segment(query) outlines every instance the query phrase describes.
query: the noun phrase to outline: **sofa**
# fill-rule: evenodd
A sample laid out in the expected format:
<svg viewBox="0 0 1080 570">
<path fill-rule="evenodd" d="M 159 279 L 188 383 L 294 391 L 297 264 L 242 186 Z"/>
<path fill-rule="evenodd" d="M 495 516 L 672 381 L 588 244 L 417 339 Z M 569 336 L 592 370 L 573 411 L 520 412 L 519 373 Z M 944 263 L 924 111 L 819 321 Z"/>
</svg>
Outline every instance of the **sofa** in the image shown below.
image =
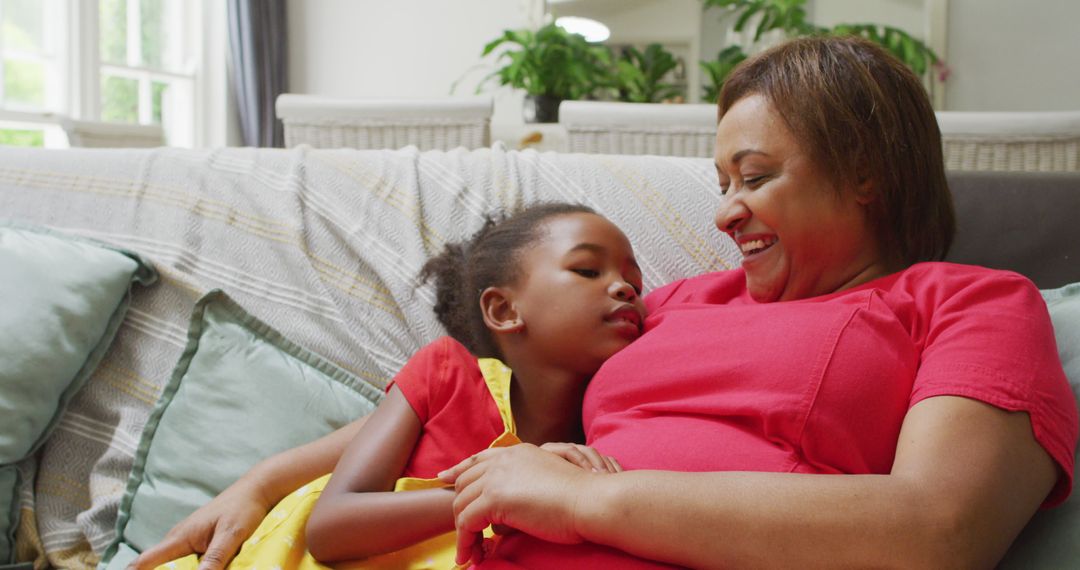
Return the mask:
<svg viewBox="0 0 1080 570">
<path fill-rule="evenodd" d="M 27 452 L 0 466 L 14 487 L 8 522 L 8 564 L 17 560 L 28 568 L 120 568 L 173 524 L 260 458 L 322 434 L 374 408 L 388 380 L 416 349 L 443 333 L 432 312 L 433 290 L 416 279 L 420 264 L 446 242 L 470 235 L 489 213 L 545 199 L 589 204 L 623 228 L 635 247 L 648 290 L 682 276 L 737 267 L 740 254 L 712 225 L 712 216 L 721 199 L 711 159 L 512 151 L 498 144 L 490 148 L 437 151 L 291 148 L 0 150 L 0 235 L 65 247 L 70 239 L 80 248 L 66 261 L 52 261 L 30 282 L 16 264 L 0 264 L 0 282 L 25 283 L 0 302 L 8 313 L 23 313 L 17 339 L 36 329 L 54 279 L 75 279 L 65 294 L 98 293 L 80 266 L 101 247 L 126 261 L 120 296 L 111 297 L 105 330 L 76 364 L 76 380 L 61 377 Z M 960 222 L 951 260 L 1019 271 L 1033 279 L 1053 305 L 1059 348 L 1075 392 L 1080 397 L 1080 289 L 1080 277 L 1080 173 L 949 172 Z M 1006 568 L 1080 567 L 1080 501 L 1074 498 L 1062 507 L 1037 514 L 1001 565 Z"/>
</svg>

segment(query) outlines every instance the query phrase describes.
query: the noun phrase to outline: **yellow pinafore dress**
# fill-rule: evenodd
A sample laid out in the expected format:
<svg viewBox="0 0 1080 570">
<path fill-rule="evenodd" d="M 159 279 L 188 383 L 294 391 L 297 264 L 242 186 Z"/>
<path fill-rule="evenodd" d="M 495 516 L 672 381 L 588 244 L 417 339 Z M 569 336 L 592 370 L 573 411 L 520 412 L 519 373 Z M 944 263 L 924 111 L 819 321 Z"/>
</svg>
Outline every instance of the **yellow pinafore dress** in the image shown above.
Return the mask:
<svg viewBox="0 0 1080 570">
<path fill-rule="evenodd" d="M 326 475 L 300 488 L 280 501 L 269 513 L 228 566 L 232 570 L 320 570 L 332 568 L 342 570 L 379 569 L 412 570 L 448 570 L 456 568 L 456 532 L 451 532 L 435 537 L 398 551 L 361 560 L 325 565 L 318 563 L 306 549 L 305 528 L 310 515 L 330 476 Z M 510 446 L 519 443 L 510 405 L 510 390 L 511 370 L 497 359 L 480 358 L 478 363 L 488 389 L 496 404 L 504 424 L 504 432 L 490 444 L 489 448 Z M 425 479 L 404 477 L 397 480 L 394 491 L 399 492 L 449 486 L 437 479 Z M 197 570 L 198 558 L 193 554 L 162 565 L 158 569 Z M 490 527 L 484 534 L 494 540 Z"/>
</svg>

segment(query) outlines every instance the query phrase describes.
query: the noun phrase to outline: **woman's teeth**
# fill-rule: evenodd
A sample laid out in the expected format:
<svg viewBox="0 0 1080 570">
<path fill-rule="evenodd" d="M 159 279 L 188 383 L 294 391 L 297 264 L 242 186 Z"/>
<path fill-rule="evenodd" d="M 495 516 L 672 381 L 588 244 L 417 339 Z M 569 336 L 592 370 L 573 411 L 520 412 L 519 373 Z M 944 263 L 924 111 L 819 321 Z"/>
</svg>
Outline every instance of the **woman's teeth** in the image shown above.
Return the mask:
<svg viewBox="0 0 1080 570">
<path fill-rule="evenodd" d="M 744 255 L 750 255 L 765 250 L 777 241 L 774 239 L 758 239 L 744 242 L 740 244 L 740 249 Z"/>
</svg>

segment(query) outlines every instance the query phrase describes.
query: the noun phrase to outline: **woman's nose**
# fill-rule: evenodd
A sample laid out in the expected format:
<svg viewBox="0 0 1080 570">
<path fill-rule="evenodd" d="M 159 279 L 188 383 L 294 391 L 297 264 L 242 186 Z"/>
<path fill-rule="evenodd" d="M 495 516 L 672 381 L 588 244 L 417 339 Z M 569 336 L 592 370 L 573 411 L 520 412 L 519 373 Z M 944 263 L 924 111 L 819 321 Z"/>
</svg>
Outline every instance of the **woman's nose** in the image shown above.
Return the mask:
<svg viewBox="0 0 1080 570">
<path fill-rule="evenodd" d="M 718 229 L 726 233 L 732 233 L 742 225 L 749 217 L 749 212 L 742 200 L 735 196 L 729 194 L 719 208 L 716 214 L 715 224 Z"/>
</svg>

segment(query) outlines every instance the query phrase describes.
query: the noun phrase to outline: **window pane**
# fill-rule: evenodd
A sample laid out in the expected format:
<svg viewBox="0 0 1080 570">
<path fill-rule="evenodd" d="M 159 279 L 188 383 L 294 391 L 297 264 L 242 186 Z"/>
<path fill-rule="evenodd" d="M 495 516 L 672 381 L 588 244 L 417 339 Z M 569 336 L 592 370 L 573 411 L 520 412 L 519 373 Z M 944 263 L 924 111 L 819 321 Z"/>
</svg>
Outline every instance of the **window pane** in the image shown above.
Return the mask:
<svg viewBox="0 0 1080 570">
<path fill-rule="evenodd" d="M 162 115 L 163 99 L 166 95 L 170 84 L 163 82 L 152 82 L 152 123 L 161 125 L 162 121 Z"/>
<path fill-rule="evenodd" d="M 126 64 L 127 42 L 127 13 L 126 0 L 99 0 L 99 43 L 101 60 L 106 63 Z"/>
<path fill-rule="evenodd" d="M 138 123 L 138 80 L 112 76 L 104 76 L 102 83 L 101 108 L 101 120 L 134 123 Z"/>
<path fill-rule="evenodd" d="M 3 16 L 3 50 L 17 50 L 38 53 L 43 52 L 42 18 L 43 4 L 42 0 L 3 0 L 0 6 Z"/>
<path fill-rule="evenodd" d="M 5 104 L 14 104 L 38 107 L 43 107 L 45 102 L 45 74 L 44 65 L 38 62 L 7 59 L 4 65 L 4 85 L 5 95 L 4 100 Z"/>
<path fill-rule="evenodd" d="M 162 68 L 163 61 L 162 52 L 167 43 L 164 36 L 166 29 L 163 25 L 163 0 L 140 0 L 141 36 L 141 53 L 143 65 L 154 68 Z"/>
<path fill-rule="evenodd" d="M 0 129 L 0 146 L 31 147 L 40 147 L 44 146 L 44 132 L 40 130 Z"/>
</svg>

